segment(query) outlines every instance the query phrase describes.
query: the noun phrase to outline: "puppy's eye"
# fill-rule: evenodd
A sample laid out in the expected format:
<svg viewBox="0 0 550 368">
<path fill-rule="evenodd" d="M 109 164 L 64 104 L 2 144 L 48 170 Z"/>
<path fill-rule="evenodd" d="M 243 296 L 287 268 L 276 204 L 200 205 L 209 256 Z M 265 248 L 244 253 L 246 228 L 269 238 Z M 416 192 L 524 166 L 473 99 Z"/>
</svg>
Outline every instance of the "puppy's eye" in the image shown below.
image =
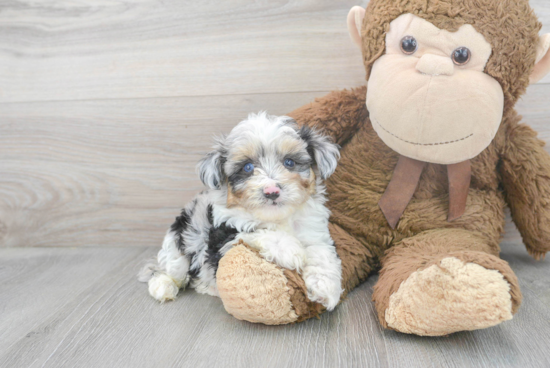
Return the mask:
<svg viewBox="0 0 550 368">
<path fill-rule="evenodd" d="M 411 55 L 415 53 L 418 47 L 418 45 L 417 41 L 414 37 L 410 36 L 405 36 L 401 41 L 401 49 L 403 53 L 407 55 Z"/>
<path fill-rule="evenodd" d="M 453 51 L 452 58 L 453 62 L 457 65 L 461 66 L 466 64 L 470 61 L 471 57 L 471 52 L 468 48 L 464 47 L 460 47 Z"/>
<path fill-rule="evenodd" d="M 254 165 L 252 163 L 248 163 L 244 166 L 243 170 L 247 173 L 249 173 L 253 171 L 254 169 Z"/>
<path fill-rule="evenodd" d="M 291 168 L 295 166 L 295 164 L 294 160 L 287 158 L 284 162 L 284 166 L 288 168 Z"/>
</svg>

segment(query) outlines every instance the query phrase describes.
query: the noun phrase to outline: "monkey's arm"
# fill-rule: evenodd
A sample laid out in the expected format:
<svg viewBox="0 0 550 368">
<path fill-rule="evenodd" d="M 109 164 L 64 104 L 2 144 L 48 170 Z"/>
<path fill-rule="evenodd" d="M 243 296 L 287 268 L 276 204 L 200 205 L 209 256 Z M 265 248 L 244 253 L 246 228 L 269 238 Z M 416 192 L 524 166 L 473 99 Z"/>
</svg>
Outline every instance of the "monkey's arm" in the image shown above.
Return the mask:
<svg viewBox="0 0 550 368">
<path fill-rule="evenodd" d="M 527 125 L 514 123 L 510 126 L 506 135 L 506 141 L 501 155 L 502 162 L 501 169 L 502 179 L 506 195 L 506 199 L 511 210 L 512 217 L 520 232 L 529 254 L 538 260 L 543 259 L 550 248 L 550 156 L 543 148 L 545 143 L 537 138 L 537 133 Z"/>
<path fill-rule="evenodd" d="M 288 115 L 296 120 L 299 124 L 317 128 L 325 134 L 331 136 L 335 143 L 342 145 L 351 137 L 366 120 L 368 115 L 365 102 L 366 98 L 366 87 L 362 87 L 350 90 L 335 91 L 309 104 L 295 110 Z"/>
</svg>

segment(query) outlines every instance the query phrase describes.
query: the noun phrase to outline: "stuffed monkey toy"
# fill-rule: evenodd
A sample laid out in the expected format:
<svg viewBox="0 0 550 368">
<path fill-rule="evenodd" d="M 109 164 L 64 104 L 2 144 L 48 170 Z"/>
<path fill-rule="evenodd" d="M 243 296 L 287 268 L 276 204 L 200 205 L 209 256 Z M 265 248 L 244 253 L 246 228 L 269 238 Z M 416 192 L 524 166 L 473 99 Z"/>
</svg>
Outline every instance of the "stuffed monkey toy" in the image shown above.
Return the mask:
<svg viewBox="0 0 550 368">
<path fill-rule="evenodd" d="M 380 271 L 373 298 L 380 322 L 384 327 L 411 334 L 435 336 L 490 327 L 510 319 L 518 311 L 522 297 L 516 276 L 507 263 L 499 258 L 499 243 L 505 223 L 504 207 L 508 205 L 528 251 L 535 258 L 541 260 L 550 249 L 550 157 L 543 148 L 544 144 L 529 126 L 523 124 L 513 107 L 529 85 L 539 80 L 550 70 L 550 35 L 539 37 L 541 26 L 526 0 L 371 0 L 366 10 L 355 6 L 347 16 L 351 38 L 361 48 L 367 77 L 367 87 L 335 92 L 289 114 L 300 124 L 318 127 L 341 146 L 341 159 L 335 174 L 326 182 L 331 212 L 330 231 L 342 262 L 344 295 L 375 272 Z M 323 313 L 323 307 L 308 300 L 306 287 L 300 275 L 267 262 L 245 244 L 239 244 L 221 259 L 217 273 L 218 289 L 226 310 L 236 318 L 267 324 L 282 324 L 302 321 Z"/>
</svg>

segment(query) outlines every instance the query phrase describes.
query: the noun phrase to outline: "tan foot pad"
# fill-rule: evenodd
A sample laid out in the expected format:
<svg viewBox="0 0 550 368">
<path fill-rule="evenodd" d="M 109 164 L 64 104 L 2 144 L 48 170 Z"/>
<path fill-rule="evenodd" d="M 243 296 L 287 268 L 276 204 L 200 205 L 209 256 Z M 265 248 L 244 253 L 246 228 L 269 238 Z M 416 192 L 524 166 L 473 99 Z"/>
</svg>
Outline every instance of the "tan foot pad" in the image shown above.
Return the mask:
<svg viewBox="0 0 550 368">
<path fill-rule="evenodd" d="M 474 330 L 490 327 L 512 318 L 512 302 L 510 292 L 510 286 L 501 273 L 495 270 L 489 270 L 479 265 L 472 263 L 465 263 L 454 257 L 442 259 L 440 266 L 433 265 L 423 270 L 414 272 L 400 286 L 397 292 L 390 296 L 389 308 L 385 311 L 385 318 L 388 326 L 401 332 L 427 336 L 440 336 L 459 331 Z"/>
<path fill-rule="evenodd" d="M 284 324 L 295 322 L 298 318 L 292 306 L 287 279 L 284 275 L 282 269 L 262 258 L 255 252 L 242 245 L 238 245 L 225 254 L 220 261 L 217 273 L 217 286 L 226 311 L 238 319 L 246 321 L 271 325 Z"/>
</svg>

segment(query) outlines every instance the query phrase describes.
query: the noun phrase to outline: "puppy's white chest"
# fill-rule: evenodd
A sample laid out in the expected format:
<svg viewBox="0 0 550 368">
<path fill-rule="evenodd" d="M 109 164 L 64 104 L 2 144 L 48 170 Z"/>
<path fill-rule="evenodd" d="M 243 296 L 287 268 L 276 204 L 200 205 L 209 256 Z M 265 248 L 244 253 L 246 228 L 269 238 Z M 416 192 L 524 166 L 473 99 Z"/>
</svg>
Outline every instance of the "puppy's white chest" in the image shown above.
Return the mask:
<svg viewBox="0 0 550 368">
<path fill-rule="evenodd" d="M 298 234 L 300 226 L 298 222 L 296 221 L 289 221 L 282 224 L 278 224 L 274 226 L 271 230 L 278 232 L 284 233 L 295 236 Z"/>
</svg>

